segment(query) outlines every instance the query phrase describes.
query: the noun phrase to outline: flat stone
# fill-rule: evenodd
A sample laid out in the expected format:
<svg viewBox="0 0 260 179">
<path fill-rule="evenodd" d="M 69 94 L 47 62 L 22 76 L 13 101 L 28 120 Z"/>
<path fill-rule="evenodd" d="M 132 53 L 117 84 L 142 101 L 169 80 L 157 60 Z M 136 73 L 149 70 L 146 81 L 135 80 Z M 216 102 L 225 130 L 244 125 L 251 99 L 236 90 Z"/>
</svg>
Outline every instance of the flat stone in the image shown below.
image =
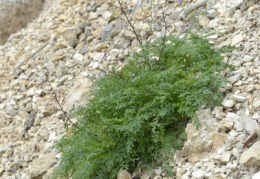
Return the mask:
<svg viewBox="0 0 260 179">
<path fill-rule="evenodd" d="M 228 131 L 232 129 L 234 125 L 234 123 L 230 122 L 225 122 L 224 125 L 227 129 Z"/>
<path fill-rule="evenodd" d="M 112 17 L 112 13 L 108 11 L 105 11 L 102 16 L 106 21 L 110 21 L 111 17 Z"/>
<path fill-rule="evenodd" d="M 150 24 L 149 26 L 146 22 L 143 26 L 143 30 L 147 32 L 150 31 Z"/>
<path fill-rule="evenodd" d="M 73 60 L 74 60 L 78 62 L 79 63 L 83 63 L 84 59 L 84 56 L 82 54 L 78 53 L 76 53 L 75 55 L 74 53 Z"/>
<path fill-rule="evenodd" d="M 234 125 L 234 129 L 238 132 L 243 132 L 244 130 L 240 122 L 241 121 L 236 121 Z"/>
<path fill-rule="evenodd" d="M 127 30 L 125 31 L 124 32 L 124 37 L 129 40 L 134 40 L 136 37 L 134 33 L 134 32 Z"/>
<path fill-rule="evenodd" d="M 234 113 L 228 112 L 228 113 L 225 119 L 227 121 L 235 123 L 237 121 L 238 121 L 239 116 L 238 115 Z"/>
<path fill-rule="evenodd" d="M 101 33 L 101 39 L 103 42 L 109 39 L 114 37 L 120 33 L 123 26 L 124 28 L 125 24 L 125 23 L 121 21 L 119 21 L 115 23 L 111 23 L 102 28 Z"/>
<path fill-rule="evenodd" d="M 245 55 L 242 61 L 246 63 L 247 63 L 253 60 L 255 58 L 247 55 Z"/>
<path fill-rule="evenodd" d="M 86 48 L 82 48 L 80 52 L 82 55 L 86 54 L 89 50 L 87 47 Z"/>
<path fill-rule="evenodd" d="M 215 114 L 215 117 L 219 119 L 222 119 L 223 107 L 222 106 L 219 106 L 215 107 L 212 113 L 213 114 Z"/>
<path fill-rule="evenodd" d="M 208 17 L 201 15 L 199 17 L 199 25 L 200 25 L 204 27 L 208 27 L 209 25 L 210 19 Z"/>
<path fill-rule="evenodd" d="M 88 20 L 91 21 L 96 20 L 98 18 L 98 14 L 95 12 L 91 12 L 90 11 Z"/>
<path fill-rule="evenodd" d="M 228 90 L 230 90 L 233 86 L 230 84 L 224 84 L 223 87 Z"/>
<path fill-rule="evenodd" d="M 234 46 L 238 44 L 244 40 L 243 36 L 241 35 L 236 35 L 236 36 L 232 38 L 231 45 L 232 46 Z"/>
<path fill-rule="evenodd" d="M 114 58 L 119 54 L 119 50 L 117 49 L 112 49 L 109 53 L 112 58 Z"/>
<path fill-rule="evenodd" d="M 256 99 L 253 103 L 253 110 L 255 111 L 259 111 L 260 109 L 260 99 Z"/>
<path fill-rule="evenodd" d="M 238 118 L 240 119 L 239 120 L 244 130 L 250 134 L 251 134 L 258 130 L 259 128 L 259 124 L 255 121 L 257 120 L 254 120 L 247 116 L 242 116 Z"/>
<path fill-rule="evenodd" d="M 239 159 L 241 155 L 237 148 L 233 148 L 232 152 L 233 156 L 234 156 L 237 158 L 235 159 Z"/>
<path fill-rule="evenodd" d="M 222 164 L 226 164 L 230 161 L 231 155 L 231 153 L 229 152 L 223 152 L 221 156 L 220 161 Z"/>
<path fill-rule="evenodd" d="M 191 174 L 191 171 L 187 171 L 181 178 L 182 179 L 190 179 L 191 177 L 190 178 Z"/>
<path fill-rule="evenodd" d="M 235 105 L 235 101 L 233 100 L 229 100 L 222 102 L 222 105 L 226 108 L 231 108 Z"/>
<path fill-rule="evenodd" d="M 260 167 L 260 141 L 258 141 L 252 145 L 249 149 L 244 152 L 243 153 L 240 159 L 240 163 L 244 166 L 249 167 Z"/>
<path fill-rule="evenodd" d="M 67 79 L 68 81 L 68 76 L 66 75 L 64 76 L 57 80 L 59 81 L 57 81 L 60 85 L 63 84 Z"/>
<path fill-rule="evenodd" d="M 5 103 L 0 103 L 0 110 L 4 109 L 6 105 Z"/>
<path fill-rule="evenodd" d="M 131 179 L 131 175 L 128 171 L 124 170 L 120 170 L 122 171 L 119 171 L 117 178 L 118 179 Z"/>
<path fill-rule="evenodd" d="M 217 14 L 216 10 L 212 9 L 208 11 L 208 15 L 207 15 L 210 19 L 214 19 L 217 15 Z"/>
<path fill-rule="evenodd" d="M 93 67 L 92 65 L 92 69 L 94 69 L 98 68 L 99 64 L 98 62 L 94 62 Z"/>
<path fill-rule="evenodd" d="M 15 115 L 19 112 L 11 105 L 7 105 L 6 107 L 7 113 L 8 114 L 12 117 L 17 116 Z"/>
<path fill-rule="evenodd" d="M 246 97 L 239 95 L 232 95 L 232 98 L 237 101 L 240 102 L 244 102 L 248 100 L 248 97 Z"/>
<path fill-rule="evenodd" d="M 193 172 L 192 171 L 192 176 L 197 179 L 203 179 L 205 177 L 206 171 L 201 170 L 197 170 Z"/>
<path fill-rule="evenodd" d="M 130 40 L 128 40 L 124 38 L 120 39 L 118 39 L 115 43 L 115 48 L 120 49 L 126 49 L 130 44 L 131 43 Z"/>
<path fill-rule="evenodd" d="M 233 76 L 229 78 L 227 78 L 228 81 L 232 84 L 233 84 L 242 78 L 242 76 L 239 72 L 238 74 Z"/>
<path fill-rule="evenodd" d="M 161 175 L 163 171 L 161 167 L 155 169 L 154 170 L 157 175 Z"/>
</svg>

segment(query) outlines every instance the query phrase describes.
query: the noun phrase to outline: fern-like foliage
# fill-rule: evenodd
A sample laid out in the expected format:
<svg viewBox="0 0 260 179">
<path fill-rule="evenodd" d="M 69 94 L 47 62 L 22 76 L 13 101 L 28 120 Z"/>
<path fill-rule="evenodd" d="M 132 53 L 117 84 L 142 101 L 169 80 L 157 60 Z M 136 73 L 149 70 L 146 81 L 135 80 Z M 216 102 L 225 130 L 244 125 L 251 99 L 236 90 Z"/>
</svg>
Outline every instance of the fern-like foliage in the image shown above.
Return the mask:
<svg viewBox="0 0 260 179">
<path fill-rule="evenodd" d="M 206 40 L 202 39 L 195 35 L 191 35 L 191 37 L 186 41 L 170 36 L 165 39 L 161 38 L 157 39 L 154 43 L 145 45 L 142 51 L 131 57 L 127 58 L 126 64 L 120 72 L 114 70 L 105 76 L 96 78 L 91 91 L 88 95 L 88 103 L 84 106 L 79 106 L 73 109 L 73 113 L 78 119 L 80 130 L 75 129 L 74 134 L 66 134 L 55 146 L 58 151 L 63 153 L 60 164 L 53 174 L 54 178 L 66 178 L 70 177 L 74 178 L 95 179 L 115 179 L 118 171 L 123 168 L 133 172 L 139 161 L 147 164 L 155 162 L 160 157 L 165 146 L 170 146 L 174 149 L 181 149 L 183 145 L 185 124 L 187 119 L 196 119 L 195 111 L 203 105 L 211 106 L 220 104 L 221 100 L 221 93 L 217 90 L 225 81 L 224 77 L 218 76 L 218 72 L 228 67 L 223 63 L 219 51 L 214 50 L 212 45 Z"/>
</svg>

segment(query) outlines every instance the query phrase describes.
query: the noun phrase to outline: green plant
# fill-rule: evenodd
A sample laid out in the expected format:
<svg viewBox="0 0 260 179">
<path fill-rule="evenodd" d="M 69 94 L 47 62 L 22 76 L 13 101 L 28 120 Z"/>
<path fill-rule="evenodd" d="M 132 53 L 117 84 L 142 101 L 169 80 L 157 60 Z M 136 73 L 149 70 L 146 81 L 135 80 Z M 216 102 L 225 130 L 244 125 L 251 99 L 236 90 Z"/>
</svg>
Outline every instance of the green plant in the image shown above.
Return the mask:
<svg viewBox="0 0 260 179">
<path fill-rule="evenodd" d="M 203 105 L 212 106 L 221 104 L 221 93 L 217 90 L 226 80 L 217 73 L 228 66 L 223 63 L 219 51 L 214 50 L 212 45 L 205 40 L 195 35 L 191 35 L 186 41 L 172 36 L 158 39 L 152 43 L 144 45 L 141 51 L 133 56 L 128 56 L 125 66 L 119 71 L 112 70 L 110 73 L 102 77 L 94 77 L 95 81 L 88 96 L 88 101 L 87 105 L 75 107 L 72 111 L 73 116 L 78 118 L 78 128 L 74 128 L 74 134 L 66 134 L 55 146 L 58 151 L 63 153 L 60 164 L 53 174 L 53 178 L 82 178 L 101 179 L 116 178 L 117 172 L 123 168 L 132 172 L 140 161 L 145 164 L 160 162 L 160 158 L 168 153 L 163 151 L 168 146 L 171 150 L 181 149 L 185 138 L 184 130 L 187 119 L 196 119 L 195 111 Z M 165 48 L 160 48 L 163 44 Z"/>
</svg>

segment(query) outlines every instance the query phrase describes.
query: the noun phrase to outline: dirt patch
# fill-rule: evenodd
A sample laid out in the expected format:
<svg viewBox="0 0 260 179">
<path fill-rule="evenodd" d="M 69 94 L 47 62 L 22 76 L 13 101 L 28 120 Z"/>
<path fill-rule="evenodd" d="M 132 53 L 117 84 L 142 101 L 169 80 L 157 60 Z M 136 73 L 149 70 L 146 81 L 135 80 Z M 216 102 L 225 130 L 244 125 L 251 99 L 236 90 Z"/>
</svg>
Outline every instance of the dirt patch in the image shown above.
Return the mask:
<svg viewBox="0 0 260 179">
<path fill-rule="evenodd" d="M 34 19 L 38 17 L 43 8 L 44 2 L 44 0 L 12 0 L 3 0 L 0 4 L 0 45 L 4 44 L 7 40 L 10 35 L 20 30 L 21 29 L 26 27 L 28 23 L 29 23 Z"/>
</svg>

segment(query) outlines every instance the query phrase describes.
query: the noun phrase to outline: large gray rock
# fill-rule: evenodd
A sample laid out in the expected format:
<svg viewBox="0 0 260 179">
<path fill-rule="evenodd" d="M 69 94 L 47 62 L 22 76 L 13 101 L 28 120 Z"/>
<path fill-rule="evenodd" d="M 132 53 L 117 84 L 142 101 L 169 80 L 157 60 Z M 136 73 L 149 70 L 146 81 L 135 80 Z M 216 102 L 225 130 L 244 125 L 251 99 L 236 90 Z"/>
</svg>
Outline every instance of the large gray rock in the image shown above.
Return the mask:
<svg viewBox="0 0 260 179">
<path fill-rule="evenodd" d="M 244 152 L 243 153 L 240 159 L 240 163 L 245 166 L 248 167 L 260 167 L 260 141 L 258 141 L 246 151 Z"/>
<path fill-rule="evenodd" d="M 111 23 L 106 26 L 102 28 L 101 33 L 101 41 L 103 42 L 109 39 L 114 37 L 119 34 L 121 30 L 125 25 L 125 23 L 121 21 L 119 21 L 115 23 Z"/>
</svg>

